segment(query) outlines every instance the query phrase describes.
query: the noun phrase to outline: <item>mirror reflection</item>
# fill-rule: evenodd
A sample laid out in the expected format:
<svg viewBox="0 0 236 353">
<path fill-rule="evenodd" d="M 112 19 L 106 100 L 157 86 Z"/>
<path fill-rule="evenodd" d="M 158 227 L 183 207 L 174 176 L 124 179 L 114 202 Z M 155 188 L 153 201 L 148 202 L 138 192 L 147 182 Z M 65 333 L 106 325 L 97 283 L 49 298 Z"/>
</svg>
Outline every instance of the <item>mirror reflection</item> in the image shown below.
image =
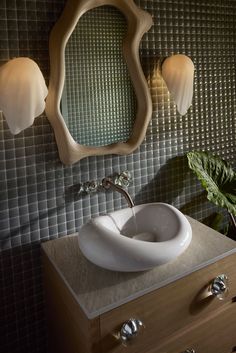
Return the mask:
<svg viewBox="0 0 236 353">
<path fill-rule="evenodd" d="M 136 98 L 132 84 L 126 64 L 123 58 L 122 47 L 123 40 L 127 32 L 127 22 L 122 13 L 112 6 L 102 6 L 93 9 L 85 13 L 77 24 L 67 43 L 65 50 L 65 80 L 61 103 L 61 109 L 62 115 L 73 138 L 82 145 L 93 146 L 101 146 L 110 144 L 116 142 L 125 142 L 129 137 L 132 131 L 136 113 Z"/>
</svg>

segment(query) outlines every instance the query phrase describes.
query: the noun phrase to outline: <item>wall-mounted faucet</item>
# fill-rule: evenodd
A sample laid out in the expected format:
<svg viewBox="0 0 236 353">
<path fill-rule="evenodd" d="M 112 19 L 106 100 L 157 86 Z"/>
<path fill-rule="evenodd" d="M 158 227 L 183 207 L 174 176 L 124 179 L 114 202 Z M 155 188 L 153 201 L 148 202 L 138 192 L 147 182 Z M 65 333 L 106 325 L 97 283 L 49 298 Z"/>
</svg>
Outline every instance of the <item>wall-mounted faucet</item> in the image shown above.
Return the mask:
<svg viewBox="0 0 236 353">
<path fill-rule="evenodd" d="M 102 181 L 102 186 L 106 189 L 110 189 L 110 188 L 122 194 L 125 198 L 130 208 L 134 207 L 134 203 L 131 197 L 127 191 L 122 187 L 117 184 L 116 184 L 109 178 L 104 178 Z"/>
<path fill-rule="evenodd" d="M 129 185 L 132 180 L 131 172 L 127 171 L 123 171 L 119 174 L 116 174 L 114 178 L 105 177 L 102 181 L 94 180 L 74 185 L 72 189 L 76 190 L 77 195 L 90 195 L 105 189 L 106 190 L 111 188 L 112 189 L 122 194 L 125 198 L 130 208 L 134 207 L 134 203 L 131 197 L 127 191 L 125 190 Z"/>
</svg>

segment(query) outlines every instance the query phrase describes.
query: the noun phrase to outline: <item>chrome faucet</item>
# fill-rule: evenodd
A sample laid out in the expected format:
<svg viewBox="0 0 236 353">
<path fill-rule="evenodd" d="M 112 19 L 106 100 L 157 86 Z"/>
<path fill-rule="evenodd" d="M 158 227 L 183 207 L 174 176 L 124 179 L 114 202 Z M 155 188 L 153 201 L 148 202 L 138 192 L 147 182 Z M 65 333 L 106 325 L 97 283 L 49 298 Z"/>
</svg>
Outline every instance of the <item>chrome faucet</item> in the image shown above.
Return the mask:
<svg viewBox="0 0 236 353">
<path fill-rule="evenodd" d="M 102 186 L 106 189 L 110 189 L 110 188 L 122 194 L 125 198 L 130 208 L 134 207 L 134 203 L 131 197 L 127 191 L 123 188 L 120 186 L 116 184 L 109 178 L 104 178 L 102 181 Z"/>
</svg>

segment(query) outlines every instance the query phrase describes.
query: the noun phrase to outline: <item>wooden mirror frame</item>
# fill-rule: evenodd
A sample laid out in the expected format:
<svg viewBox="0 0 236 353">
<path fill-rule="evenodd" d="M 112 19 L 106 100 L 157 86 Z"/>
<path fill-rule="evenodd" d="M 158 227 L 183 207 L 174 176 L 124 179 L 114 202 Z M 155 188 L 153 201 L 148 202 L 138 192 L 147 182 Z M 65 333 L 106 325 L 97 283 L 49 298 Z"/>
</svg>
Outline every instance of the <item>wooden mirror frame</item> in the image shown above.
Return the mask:
<svg viewBox="0 0 236 353">
<path fill-rule="evenodd" d="M 90 156 L 110 154 L 114 154 L 123 155 L 131 153 L 143 142 L 152 113 L 152 102 L 150 93 L 147 82 L 142 69 L 139 56 L 139 45 L 142 38 L 143 34 L 149 30 L 153 23 L 151 15 L 137 7 L 133 0 L 68 0 L 61 16 L 54 26 L 50 34 L 49 43 L 50 65 L 50 71 L 49 92 L 46 101 L 46 114 L 51 124 L 54 131 L 60 158 L 63 163 L 67 165 L 75 163 L 81 159 Z M 98 147 L 81 145 L 74 140 L 69 131 L 63 118 L 60 108 L 60 103 L 64 86 L 65 74 L 65 47 L 71 35 L 81 16 L 88 11 L 94 8 L 105 5 L 114 6 L 124 15 L 127 21 L 127 33 L 123 43 L 123 55 L 126 62 L 137 100 L 137 110 L 133 129 L 129 138 L 126 142 L 120 142 Z"/>
</svg>

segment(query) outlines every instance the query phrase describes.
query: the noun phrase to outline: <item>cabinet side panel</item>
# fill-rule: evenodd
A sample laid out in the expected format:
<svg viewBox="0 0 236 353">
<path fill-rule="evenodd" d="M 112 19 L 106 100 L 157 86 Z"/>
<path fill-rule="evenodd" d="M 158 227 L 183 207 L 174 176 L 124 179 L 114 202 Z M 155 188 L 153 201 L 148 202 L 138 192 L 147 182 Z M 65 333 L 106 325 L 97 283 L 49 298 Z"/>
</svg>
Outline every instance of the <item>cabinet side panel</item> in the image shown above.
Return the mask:
<svg viewBox="0 0 236 353">
<path fill-rule="evenodd" d="M 99 318 L 89 320 L 85 315 L 62 279 L 44 253 L 43 254 L 43 266 L 47 316 L 48 320 L 50 353 L 101 353 L 99 346 L 100 331 Z"/>
</svg>

